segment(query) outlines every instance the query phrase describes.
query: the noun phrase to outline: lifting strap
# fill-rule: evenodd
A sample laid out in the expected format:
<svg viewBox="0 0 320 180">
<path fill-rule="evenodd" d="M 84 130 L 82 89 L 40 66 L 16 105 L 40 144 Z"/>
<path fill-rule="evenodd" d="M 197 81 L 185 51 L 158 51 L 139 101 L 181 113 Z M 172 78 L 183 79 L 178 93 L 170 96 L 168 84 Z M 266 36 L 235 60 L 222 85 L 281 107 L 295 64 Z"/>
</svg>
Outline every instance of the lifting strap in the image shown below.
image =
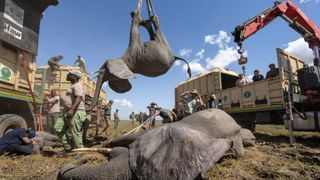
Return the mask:
<svg viewBox="0 0 320 180">
<path fill-rule="evenodd" d="M 151 19 L 151 17 L 156 15 L 155 11 L 153 7 L 152 0 L 146 0 L 146 1 L 148 12 L 149 19 Z M 138 4 L 137 11 L 139 15 L 141 14 L 142 4 L 142 0 L 138 0 Z"/>
</svg>

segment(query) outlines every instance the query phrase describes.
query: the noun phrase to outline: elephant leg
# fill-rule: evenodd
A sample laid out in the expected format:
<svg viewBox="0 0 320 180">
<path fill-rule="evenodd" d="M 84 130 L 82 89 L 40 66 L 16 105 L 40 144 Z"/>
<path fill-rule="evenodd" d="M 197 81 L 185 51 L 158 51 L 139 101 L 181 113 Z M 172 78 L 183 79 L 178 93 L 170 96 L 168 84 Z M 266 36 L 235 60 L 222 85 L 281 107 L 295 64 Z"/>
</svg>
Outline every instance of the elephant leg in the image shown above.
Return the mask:
<svg viewBox="0 0 320 180">
<path fill-rule="evenodd" d="M 152 25 L 152 21 L 150 20 L 144 20 L 139 24 L 142 26 L 148 31 L 150 38 L 150 40 L 155 40 L 155 35 Z"/>
<path fill-rule="evenodd" d="M 142 20 L 142 19 L 136 11 L 132 11 L 134 12 L 131 12 L 132 21 L 130 34 L 130 38 L 129 47 L 131 51 L 135 50 L 136 49 L 140 49 L 142 47 L 142 43 L 139 28 L 140 24 Z"/>
<path fill-rule="evenodd" d="M 165 37 L 160 28 L 160 24 L 159 21 L 158 16 L 155 16 L 151 17 L 151 19 L 155 29 L 155 40 L 160 42 L 168 46 L 169 48 L 169 45 Z"/>
<path fill-rule="evenodd" d="M 127 180 L 136 179 L 136 177 L 132 171 L 131 170 L 129 163 L 129 150 L 126 148 L 114 148 L 113 153 L 112 151 L 114 157 L 107 162 L 100 164 L 92 166 L 81 166 L 67 165 L 61 169 L 57 179 L 59 180 L 70 179 L 79 180 L 92 179 L 90 180 L 97 179 L 104 179 L 113 180 L 120 179 Z"/>
</svg>

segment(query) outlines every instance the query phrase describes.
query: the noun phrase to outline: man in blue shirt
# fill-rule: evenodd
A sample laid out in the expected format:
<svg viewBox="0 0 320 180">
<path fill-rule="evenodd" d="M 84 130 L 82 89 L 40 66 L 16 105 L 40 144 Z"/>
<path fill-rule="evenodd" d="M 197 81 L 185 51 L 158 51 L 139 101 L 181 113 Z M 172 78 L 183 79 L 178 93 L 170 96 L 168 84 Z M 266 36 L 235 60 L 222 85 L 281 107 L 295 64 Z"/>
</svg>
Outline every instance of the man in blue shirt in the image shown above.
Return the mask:
<svg viewBox="0 0 320 180">
<path fill-rule="evenodd" d="M 15 154 L 22 155 L 20 154 L 26 155 L 35 154 L 39 153 L 39 150 L 33 144 L 31 139 L 35 137 L 36 134 L 34 130 L 30 129 L 26 129 L 20 128 L 22 129 L 15 129 L 9 132 L 2 137 L 0 139 L 0 155 L 5 154 L 3 153 L 8 152 L 10 154 Z"/>
</svg>

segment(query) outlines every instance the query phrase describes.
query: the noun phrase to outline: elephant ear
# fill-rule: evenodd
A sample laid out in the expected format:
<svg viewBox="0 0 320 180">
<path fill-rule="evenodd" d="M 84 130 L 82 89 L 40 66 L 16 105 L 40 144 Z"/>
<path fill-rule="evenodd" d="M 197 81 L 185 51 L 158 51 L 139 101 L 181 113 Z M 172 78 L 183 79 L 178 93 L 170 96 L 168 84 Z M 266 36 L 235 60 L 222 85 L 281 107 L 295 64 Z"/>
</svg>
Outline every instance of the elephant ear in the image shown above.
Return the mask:
<svg viewBox="0 0 320 180">
<path fill-rule="evenodd" d="M 107 65 L 108 70 L 110 73 L 109 81 L 109 85 L 111 89 L 118 93 L 124 93 L 130 90 L 132 87 L 128 79 L 131 78 L 135 78 L 135 75 L 122 60 L 118 60 L 110 59 L 112 60 L 108 60 Z"/>
<path fill-rule="evenodd" d="M 132 88 L 131 84 L 127 79 L 123 80 L 124 79 L 120 79 L 116 81 L 109 81 L 108 83 L 110 88 L 114 91 L 118 93 L 123 93 L 127 92 Z"/>
<path fill-rule="evenodd" d="M 170 124 L 149 131 L 135 141 L 130 146 L 130 166 L 131 168 L 139 179 L 194 179 L 202 172 L 207 170 L 215 164 L 232 146 L 232 141 L 224 138 L 214 139 L 203 133 L 195 130 L 174 124 Z"/>
<path fill-rule="evenodd" d="M 128 67 L 124 62 L 123 60 L 119 59 L 120 60 L 111 59 L 109 60 L 108 61 L 107 66 L 110 73 L 119 79 L 124 79 L 135 78 L 135 75 Z"/>
</svg>

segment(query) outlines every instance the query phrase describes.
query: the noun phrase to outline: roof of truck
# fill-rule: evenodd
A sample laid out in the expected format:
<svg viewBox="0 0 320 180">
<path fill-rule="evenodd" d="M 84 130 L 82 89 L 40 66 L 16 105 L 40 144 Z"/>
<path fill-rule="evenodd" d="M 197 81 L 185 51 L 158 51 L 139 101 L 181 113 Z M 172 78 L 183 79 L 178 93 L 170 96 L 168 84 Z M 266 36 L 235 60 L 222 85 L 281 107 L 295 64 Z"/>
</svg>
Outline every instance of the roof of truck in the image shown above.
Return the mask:
<svg viewBox="0 0 320 180">
<path fill-rule="evenodd" d="M 207 71 L 197 75 L 198 76 L 193 77 L 182 82 L 177 85 L 178 86 L 185 83 L 189 82 L 204 76 L 217 72 L 221 72 L 220 73 L 229 75 L 237 77 L 239 76 L 238 73 L 235 72 L 231 70 L 220 67 L 215 67 L 214 69 Z"/>
</svg>

